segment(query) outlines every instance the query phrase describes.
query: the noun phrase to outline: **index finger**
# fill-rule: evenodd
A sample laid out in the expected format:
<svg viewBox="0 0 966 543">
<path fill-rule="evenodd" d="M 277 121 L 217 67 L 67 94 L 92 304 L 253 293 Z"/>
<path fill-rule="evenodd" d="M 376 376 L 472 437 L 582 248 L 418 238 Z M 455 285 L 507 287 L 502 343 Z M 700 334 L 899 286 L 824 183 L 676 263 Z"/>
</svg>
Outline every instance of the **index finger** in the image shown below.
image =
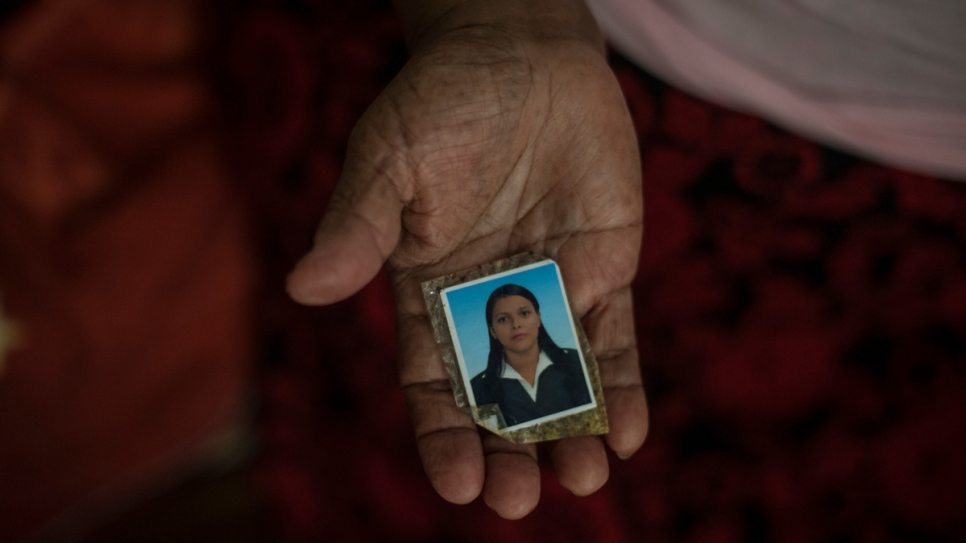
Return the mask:
<svg viewBox="0 0 966 543">
<path fill-rule="evenodd" d="M 413 421 L 418 449 L 427 475 L 434 489 L 447 501 L 460 504 L 471 502 L 481 493 L 484 480 L 484 456 L 476 425 L 471 417 L 458 409 L 441 354 L 434 341 L 428 314 L 398 314 L 399 358 L 400 379 Z"/>
</svg>

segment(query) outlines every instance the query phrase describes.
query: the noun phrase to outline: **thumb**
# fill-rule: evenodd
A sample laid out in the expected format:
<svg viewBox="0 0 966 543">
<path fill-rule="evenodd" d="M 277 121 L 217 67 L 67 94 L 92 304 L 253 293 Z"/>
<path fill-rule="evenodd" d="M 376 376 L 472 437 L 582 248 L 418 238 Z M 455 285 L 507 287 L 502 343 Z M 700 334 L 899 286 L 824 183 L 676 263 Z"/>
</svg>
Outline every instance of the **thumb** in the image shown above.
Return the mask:
<svg viewBox="0 0 966 543">
<path fill-rule="evenodd" d="M 354 294 L 372 280 L 397 245 L 401 232 L 401 212 L 405 202 L 390 177 L 370 167 L 354 168 L 347 166 L 316 234 L 313 248 L 298 262 L 288 277 L 287 288 L 289 295 L 297 302 L 308 305 L 327 305 L 343 300 Z"/>
</svg>

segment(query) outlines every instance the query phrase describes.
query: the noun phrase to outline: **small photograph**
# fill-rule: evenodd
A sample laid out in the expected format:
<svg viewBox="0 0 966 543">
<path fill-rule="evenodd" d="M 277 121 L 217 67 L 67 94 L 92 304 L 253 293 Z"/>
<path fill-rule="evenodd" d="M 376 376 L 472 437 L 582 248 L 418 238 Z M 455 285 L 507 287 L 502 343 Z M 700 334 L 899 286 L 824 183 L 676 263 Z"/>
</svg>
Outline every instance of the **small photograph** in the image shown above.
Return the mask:
<svg viewBox="0 0 966 543">
<path fill-rule="evenodd" d="M 558 267 L 551 259 L 446 288 L 439 291 L 468 401 L 473 407 L 498 406 L 508 431 L 520 429 L 591 409 L 597 406 Z"/>
</svg>

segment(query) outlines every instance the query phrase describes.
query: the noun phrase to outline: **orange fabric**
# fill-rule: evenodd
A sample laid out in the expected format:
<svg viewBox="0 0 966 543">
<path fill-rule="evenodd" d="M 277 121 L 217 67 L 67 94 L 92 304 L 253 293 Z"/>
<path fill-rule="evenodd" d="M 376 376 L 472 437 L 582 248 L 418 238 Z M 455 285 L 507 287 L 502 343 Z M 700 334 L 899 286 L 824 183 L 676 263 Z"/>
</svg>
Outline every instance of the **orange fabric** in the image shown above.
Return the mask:
<svg viewBox="0 0 966 543">
<path fill-rule="evenodd" d="M 64 1 L 36 2 L 0 28 L 0 292 L 5 313 L 19 323 L 22 347 L 8 354 L 0 376 L 0 540 L 16 540 L 71 506 L 151 481 L 173 465 L 186 461 L 202 442 L 238 416 L 250 360 L 249 299 L 253 270 L 246 242 L 242 201 L 230 184 L 218 150 L 212 100 L 199 63 L 198 17 L 193 2 L 168 0 Z"/>
</svg>

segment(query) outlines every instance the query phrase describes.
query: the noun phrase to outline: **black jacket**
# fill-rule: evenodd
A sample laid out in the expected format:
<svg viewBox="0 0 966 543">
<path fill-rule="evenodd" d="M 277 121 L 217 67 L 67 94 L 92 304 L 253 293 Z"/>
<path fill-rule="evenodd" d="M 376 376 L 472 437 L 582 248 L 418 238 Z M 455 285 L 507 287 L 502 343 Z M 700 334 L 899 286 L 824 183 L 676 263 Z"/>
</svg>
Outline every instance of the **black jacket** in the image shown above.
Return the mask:
<svg viewBox="0 0 966 543">
<path fill-rule="evenodd" d="M 486 390 L 482 372 L 471 379 L 471 384 L 477 406 L 495 403 L 499 405 L 507 426 L 511 427 L 528 421 L 587 404 L 591 402 L 589 388 L 585 381 L 577 351 L 570 349 L 562 349 L 563 356 L 558 356 L 559 360 L 551 358 L 552 365 L 541 373 L 537 392 L 537 401 L 533 401 L 520 382 L 515 379 L 497 379 L 497 386 L 492 390 Z"/>
</svg>

